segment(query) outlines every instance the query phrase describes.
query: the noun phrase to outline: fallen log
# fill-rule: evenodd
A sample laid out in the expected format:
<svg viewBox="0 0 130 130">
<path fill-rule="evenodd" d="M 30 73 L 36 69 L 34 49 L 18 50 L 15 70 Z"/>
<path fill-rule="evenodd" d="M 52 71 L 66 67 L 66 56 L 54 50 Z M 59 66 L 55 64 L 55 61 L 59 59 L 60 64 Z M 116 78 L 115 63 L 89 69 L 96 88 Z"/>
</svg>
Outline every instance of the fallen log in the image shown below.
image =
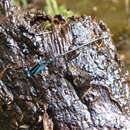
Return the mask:
<svg viewBox="0 0 130 130">
<path fill-rule="evenodd" d="M 104 22 L 93 19 L 89 16 L 79 17 L 71 17 L 66 20 L 61 16 L 59 15 L 52 17 L 39 12 L 35 14 L 24 12 L 14 7 L 10 6 L 5 14 L 6 20 L 0 22 L 0 126 L 2 130 L 79 130 L 129 130 L 130 128 L 129 103 L 130 105 L 128 81 L 128 73 L 123 64 L 118 57 L 116 49 L 112 42 L 111 36 L 109 31 Z"/>
</svg>

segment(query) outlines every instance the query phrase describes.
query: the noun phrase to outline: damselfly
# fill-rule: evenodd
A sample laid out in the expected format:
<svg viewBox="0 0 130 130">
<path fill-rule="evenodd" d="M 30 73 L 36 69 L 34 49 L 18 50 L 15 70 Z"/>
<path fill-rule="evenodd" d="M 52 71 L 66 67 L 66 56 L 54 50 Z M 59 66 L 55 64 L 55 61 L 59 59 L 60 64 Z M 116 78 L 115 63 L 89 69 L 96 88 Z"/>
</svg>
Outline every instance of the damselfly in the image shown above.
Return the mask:
<svg viewBox="0 0 130 130">
<path fill-rule="evenodd" d="M 109 36 L 105 37 L 102 37 L 95 39 L 90 40 L 90 41 L 83 44 L 73 49 L 58 55 L 52 59 L 47 60 L 43 59 L 41 60 L 37 63 L 30 69 L 28 71 L 30 76 L 41 73 L 41 72 L 45 70 L 46 65 L 52 63 L 58 58 L 64 57 L 66 55 L 74 51 L 79 50 L 88 45 L 91 43 L 93 43 L 108 37 Z"/>
</svg>

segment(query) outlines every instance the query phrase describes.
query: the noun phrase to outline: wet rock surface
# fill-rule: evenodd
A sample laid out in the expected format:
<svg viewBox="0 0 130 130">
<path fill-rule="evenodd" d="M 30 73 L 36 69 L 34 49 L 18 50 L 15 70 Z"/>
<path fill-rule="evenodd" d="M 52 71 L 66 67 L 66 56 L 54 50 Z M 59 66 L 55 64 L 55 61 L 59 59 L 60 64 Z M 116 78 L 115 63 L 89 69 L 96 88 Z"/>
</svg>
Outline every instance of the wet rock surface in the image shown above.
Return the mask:
<svg viewBox="0 0 130 130">
<path fill-rule="evenodd" d="M 0 126 L 2 130 L 48 130 L 112 130 L 130 130 L 129 101 L 128 74 L 123 64 L 119 59 L 111 38 L 109 31 L 103 22 L 99 22 L 89 16 L 81 17 L 72 17 L 65 21 L 61 16 L 50 17 L 40 13 L 35 14 L 29 13 L 23 13 L 19 10 L 11 7 L 9 14 L 6 21 L 0 23 Z M 39 74 L 29 75 L 29 71 L 31 67 L 43 60 L 47 60 L 54 59 L 52 63 L 46 65 L 44 69 Z M 89 42 L 89 41 L 101 37 L 105 37 L 95 42 L 90 43 L 83 48 L 72 52 L 62 57 L 55 59 L 56 56 Z M 48 26 L 44 23 L 49 22 Z"/>
</svg>

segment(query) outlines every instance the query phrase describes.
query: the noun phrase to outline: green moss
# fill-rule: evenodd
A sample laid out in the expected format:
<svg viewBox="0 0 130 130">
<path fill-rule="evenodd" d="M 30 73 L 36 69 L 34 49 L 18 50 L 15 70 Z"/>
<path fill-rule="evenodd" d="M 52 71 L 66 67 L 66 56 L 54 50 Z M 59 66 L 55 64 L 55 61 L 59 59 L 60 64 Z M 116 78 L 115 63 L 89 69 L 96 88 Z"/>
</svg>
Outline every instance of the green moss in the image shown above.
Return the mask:
<svg viewBox="0 0 130 130">
<path fill-rule="evenodd" d="M 52 26 L 52 25 L 49 21 L 46 21 L 42 22 L 43 29 L 44 28 L 48 30 L 51 30 Z"/>
</svg>

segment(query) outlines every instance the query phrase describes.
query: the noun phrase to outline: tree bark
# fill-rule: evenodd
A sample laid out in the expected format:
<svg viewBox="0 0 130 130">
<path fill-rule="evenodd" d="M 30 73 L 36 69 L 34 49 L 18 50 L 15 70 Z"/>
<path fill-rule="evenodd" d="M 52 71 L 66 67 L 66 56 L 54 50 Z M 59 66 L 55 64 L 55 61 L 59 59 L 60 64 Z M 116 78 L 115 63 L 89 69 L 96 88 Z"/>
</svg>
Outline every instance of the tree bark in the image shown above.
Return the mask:
<svg viewBox="0 0 130 130">
<path fill-rule="evenodd" d="M 1 130 L 16 130 L 14 129 L 23 130 L 130 130 L 129 101 L 128 73 L 119 58 L 115 47 L 112 43 L 112 41 L 109 30 L 103 22 L 93 19 L 89 16 L 79 17 L 72 17 L 65 20 L 59 15 L 52 17 L 39 13 L 34 14 L 23 12 L 11 6 L 5 20 L 0 23 L 0 98 L 0 124 Z M 29 75 L 30 69 L 36 64 L 43 59 L 46 61 L 53 59 L 52 63 L 46 65 L 44 70 L 37 74 Z M 74 51 L 62 57 L 54 59 L 56 56 L 87 43 L 93 39 L 99 38 L 103 36 L 103 38 L 95 42 L 90 43 L 83 48 Z"/>
</svg>

